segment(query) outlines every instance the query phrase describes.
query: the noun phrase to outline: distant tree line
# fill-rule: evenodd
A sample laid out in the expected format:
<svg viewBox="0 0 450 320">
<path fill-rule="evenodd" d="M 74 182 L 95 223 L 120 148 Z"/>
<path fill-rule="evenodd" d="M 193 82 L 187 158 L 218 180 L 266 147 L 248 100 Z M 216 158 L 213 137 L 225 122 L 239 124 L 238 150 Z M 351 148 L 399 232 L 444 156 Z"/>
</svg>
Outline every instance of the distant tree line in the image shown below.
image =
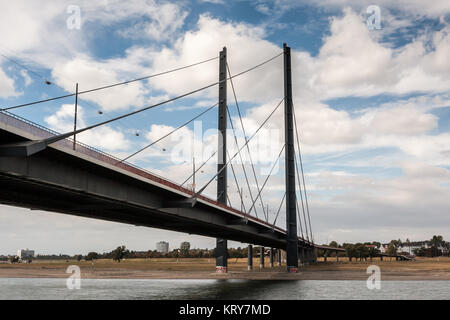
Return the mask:
<svg viewBox="0 0 450 320">
<path fill-rule="evenodd" d="M 434 235 L 429 241 L 417 242 L 412 242 L 407 239 L 403 243 L 400 239 L 396 240 L 392 240 L 387 244 L 387 248 L 384 253 L 389 256 L 395 256 L 399 254 L 409 255 L 409 252 L 402 251 L 402 248 L 406 247 L 422 245 L 426 243 L 431 247 L 427 248 L 423 247 L 414 249 L 413 252 L 416 256 L 420 256 L 433 257 L 445 255 L 450 255 L 450 243 L 445 241 L 441 235 Z M 381 252 L 380 249 L 382 244 L 380 242 L 350 243 L 344 243 L 340 246 L 335 240 L 329 243 L 328 247 L 345 248 L 345 256 L 349 257 L 350 262 L 354 258 L 357 260 L 366 260 L 376 256 L 379 256 Z M 325 250 L 318 250 L 318 256 L 322 258 L 325 254 Z M 336 253 L 331 252 L 331 256 L 334 256 Z"/>
<path fill-rule="evenodd" d="M 353 243 L 343 243 L 342 245 L 338 245 L 337 241 L 332 241 L 328 246 L 330 247 L 341 248 L 345 249 L 345 255 L 350 259 L 348 260 L 352 261 L 354 257 L 357 260 L 367 260 L 367 258 L 371 259 L 373 257 L 379 256 L 380 252 L 379 248 L 382 244 L 378 242 L 370 242 L 351 244 Z M 325 250 L 318 250 L 318 256 L 322 258 L 325 254 Z M 331 255 L 335 255 L 336 253 L 331 252 Z"/>
<path fill-rule="evenodd" d="M 73 256 L 63 254 L 57 255 L 38 255 L 35 259 L 46 260 L 75 260 L 79 261 L 83 260 L 87 261 L 91 261 L 99 259 L 111 259 L 119 262 L 124 259 L 136 259 L 143 258 L 141 259 L 156 258 L 215 258 L 215 249 L 191 249 L 190 244 L 187 242 L 181 245 L 179 249 L 175 249 L 167 253 L 162 253 L 155 250 L 141 251 L 130 251 L 124 246 L 120 246 L 110 252 L 99 253 L 97 252 L 89 252 L 87 255 L 77 254 Z M 236 248 L 228 248 L 228 254 L 229 258 L 246 258 L 248 253 L 248 247 L 243 248 L 240 247 Z M 260 250 L 256 247 L 253 247 L 253 255 L 258 255 Z"/>
<path fill-rule="evenodd" d="M 37 255 L 34 259 L 47 260 L 80 260 L 92 261 L 98 259 L 111 259 L 118 262 L 124 259 L 130 259 L 167 258 L 215 258 L 215 249 L 190 249 L 190 242 L 182 242 L 179 249 L 175 249 L 167 253 L 162 253 L 155 250 L 141 251 L 131 251 L 122 245 L 111 251 L 102 253 L 90 252 L 86 255 L 78 254 L 72 256 L 64 254 L 54 255 Z M 390 241 L 385 252 L 388 256 L 394 256 L 398 254 L 410 254 L 401 251 L 402 247 L 426 243 L 431 247 L 427 248 L 418 248 L 413 250 L 413 253 L 418 256 L 433 257 L 445 255 L 449 255 L 450 249 L 450 243 L 444 241 L 443 237 L 439 235 L 434 235 L 429 241 L 421 242 L 411 242 L 407 239 L 404 243 L 399 239 Z M 345 249 L 345 253 L 328 252 L 329 257 L 338 254 L 348 256 L 350 261 L 355 260 L 366 260 L 380 255 L 380 248 L 382 244 L 380 242 L 348 243 L 344 243 L 340 245 L 335 241 L 331 241 L 328 246 L 332 247 Z M 245 258 L 248 256 L 248 247 L 228 248 L 228 257 L 232 259 Z M 4 256 L 3 260 L 8 259 L 12 263 L 20 261 L 17 256 L 8 257 Z M 252 256 L 258 256 L 260 250 L 258 246 L 254 246 Z M 318 256 L 322 258 L 325 254 L 325 250 L 318 250 Z"/>
<path fill-rule="evenodd" d="M 446 255 L 450 255 L 450 244 L 449 242 L 445 242 L 442 236 L 440 235 L 434 235 L 429 241 L 430 247 L 428 248 L 417 248 L 413 250 L 414 254 L 418 256 L 429 257 L 443 256 L 445 252 Z"/>
</svg>

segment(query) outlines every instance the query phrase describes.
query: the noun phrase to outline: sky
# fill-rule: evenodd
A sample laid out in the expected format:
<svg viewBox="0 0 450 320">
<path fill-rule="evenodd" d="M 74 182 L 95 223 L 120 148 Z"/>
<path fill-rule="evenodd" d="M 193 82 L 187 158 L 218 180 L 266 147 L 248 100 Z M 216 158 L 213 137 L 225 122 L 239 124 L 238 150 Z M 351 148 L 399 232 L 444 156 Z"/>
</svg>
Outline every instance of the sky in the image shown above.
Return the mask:
<svg viewBox="0 0 450 320">
<path fill-rule="evenodd" d="M 115 1 L 36 1 L 0 1 L 0 108 L 75 92 L 76 82 L 80 91 L 149 75 L 213 58 L 226 46 L 231 74 L 236 74 L 281 53 L 284 42 L 292 48 L 293 98 L 300 140 L 312 229 L 316 243 L 377 241 L 386 242 L 395 239 L 426 240 L 437 234 L 450 239 L 450 96 L 450 4 L 447 0 L 425 1 L 418 0 L 378 1 L 351 0 L 285 1 L 224 1 L 220 0 L 162 1 L 145 0 Z M 216 239 L 7 206 L 0 206 L 0 254 L 15 254 L 18 249 L 30 248 L 41 254 L 104 252 L 125 244 L 131 250 L 153 250 L 157 241 L 168 241 L 173 249 L 183 241 L 190 241 L 193 248 L 213 248 Z M 179 95 L 218 81 L 218 59 L 191 68 L 109 89 L 79 96 L 78 126 L 84 127 Z M 125 158 L 217 103 L 217 86 L 193 95 L 79 135 L 78 140 L 121 158 Z M 179 183 L 187 179 L 192 171 L 193 156 L 198 168 L 217 148 L 217 109 L 213 108 L 197 120 L 129 160 L 134 164 Z M 257 129 L 283 97 L 283 56 L 233 80 L 247 138 Z M 249 145 L 260 186 L 265 179 L 283 144 L 283 114 L 281 106 Z M 59 132 L 69 132 L 73 126 L 73 97 L 12 110 L 15 114 Z M 282 156 L 261 195 L 268 208 L 270 222 L 274 220 L 284 192 L 284 160 Z M 228 83 L 228 104 L 240 147 L 245 140 L 230 83 Z M 214 174 L 216 163 L 214 157 L 197 176 L 197 188 L 205 184 Z M 238 189 L 229 169 L 229 195 L 232 206 L 240 208 Z M 234 161 L 238 182 L 245 187 L 242 167 Z M 237 150 L 230 130 L 227 144 L 231 154 Z M 276 224 L 285 226 L 284 204 Z M 213 198 L 216 192 L 213 182 L 204 192 Z M 251 207 L 250 196 L 244 187 L 244 206 Z M 244 155 L 245 170 L 251 170 L 248 154 Z M 252 193 L 257 194 L 255 181 L 251 179 Z M 232 241 L 229 246 L 246 246 Z M 256 209 L 262 216 L 262 208 L 257 203 Z"/>
</svg>

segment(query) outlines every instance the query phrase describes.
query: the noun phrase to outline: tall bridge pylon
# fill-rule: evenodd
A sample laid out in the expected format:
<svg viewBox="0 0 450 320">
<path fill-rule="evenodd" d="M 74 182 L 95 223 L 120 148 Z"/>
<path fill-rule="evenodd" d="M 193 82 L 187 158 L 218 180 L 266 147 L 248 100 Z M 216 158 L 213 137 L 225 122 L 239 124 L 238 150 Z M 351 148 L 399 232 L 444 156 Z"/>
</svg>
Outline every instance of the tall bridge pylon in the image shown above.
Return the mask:
<svg viewBox="0 0 450 320">
<path fill-rule="evenodd" d="M 284 68 L 284 93 L 285 149 L 285 173 L 286 195 L 286 234 L 287 240 L 286 254 L 287 272 L 297 272 L 299 255 L 297 229 L 297 210 L 295 170 L 294 126 L 292 90 L 291 52 L 289 47 L 284 42 L 283 46 Z M 227 197 L 227 146 L 226 142 L 227 116 L 227 50 L 225 46 L 219 56 L 219 78 L 218 121 L 218 159 L 217 192 L 217 201 L 226 205 Z M 216 240 L 216 272 L 221 273 L 227 273 L 227 240 L 219 237 Z"/>
<path fill-rule="evenodd" d="M 227 71 L 227 50 L 225 46 L 219 55 L 219 90 L 218 113 L 218 159 L 217 194 L 217 201 L 226 205 L 227 199 L 227 170 L 226 166 L 227 162 L 227 146 L 226 142 L 227 132 Z M 219 238 L 216 239 L 216 272 L 220 273 L 223 272 L 227 272 L 227 264 L 228 252 L 227 239 Z"/>
<path fill-rule="evenodd" d="M 286 250 L 287 258 L 286 260 L 288 272 L 297 272 L 298 266 L 298 246 L 296 210 L 295 170 L 294 128 L 293 117 L 292 86 L 291 63 L 291 53 L 290 48 L 284 42 L 283 46 L 284 52 L 284 86 L 285 106 L 284 110 L 285 130 L 285 174 L 286 196 L 286 224 L 287 246 Z"/>
</svg>

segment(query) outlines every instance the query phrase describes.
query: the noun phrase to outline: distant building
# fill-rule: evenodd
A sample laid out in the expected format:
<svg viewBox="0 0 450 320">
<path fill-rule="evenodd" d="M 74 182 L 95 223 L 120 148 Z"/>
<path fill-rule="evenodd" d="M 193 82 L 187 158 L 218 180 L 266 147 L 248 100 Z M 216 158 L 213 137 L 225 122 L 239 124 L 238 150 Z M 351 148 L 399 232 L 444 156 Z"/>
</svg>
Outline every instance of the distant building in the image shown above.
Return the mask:
<svg viewBox="0 0 450 320">
<path fill-rule="evenodd" d="M 399 252 L 406 252 L 411 255 L 414 254 L 414 251 L 422 248 L 428 249 L 428 245 L 426 243 L 422 244 L 418 244 L 414 245 L 412 243 L 408 244 L 404 243 L 398 249 Z"/>
<path fill-rule="evenodd" d="M 18 252 L 17 256 L 22 260 L 33 258 L 35 254 L 35 252 L 34 250 L 24 249 L 20 249 L 22 250 L 18 250 Z"/>
<path fill-rule="evenodd" d="M 157 252 L 163 253 L 165 254 L 169 252 L 169 243 L 164 241 L 159 241 L 161 242 L 156 243 L 156 248 Z"/>
<path fill-rule="evenodd" d="M 398 253 L 403 252 L 413 255 L 415 250 L 422 249 L 428 249 L 432 247 L 432 246 L 429 240 L 425 240 L 427 241 L 415 241 L 406 243 L 406 242 L 401 243 L 401 244 L 397 249 Z M 381 253 L 387 253 L 387 250 L 389 246 L 390 245 L 386 243 L 381 245 L 380 250 Z M 449 249 L 445 246 L 440 245 L 437 249 L 441 251 L 442 251 L 443 254 L 447 254 Z"/>
</svg>

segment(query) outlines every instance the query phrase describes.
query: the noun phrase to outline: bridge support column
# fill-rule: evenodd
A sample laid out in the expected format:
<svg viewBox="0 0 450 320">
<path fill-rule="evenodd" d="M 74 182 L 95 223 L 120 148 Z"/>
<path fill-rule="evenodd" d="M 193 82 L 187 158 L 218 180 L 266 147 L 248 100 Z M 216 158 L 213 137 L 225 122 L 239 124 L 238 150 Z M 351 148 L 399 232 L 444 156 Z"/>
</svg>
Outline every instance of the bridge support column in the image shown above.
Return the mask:
<svg viewBox="0 0 450 320">
<path fill-rule="evenodd" d="M 383 261 L 383 257 L 384 256 L 380 255 L 380 261 Z"/>
<path fill-rule="evenodd" d="M 270 268 L 273 268 L 274 266 L 274 255 L 273 248 L 270 248 Z"/>
<path fill-rule="evenodd" d="M 313 248 L 312 251 L 312 261 L 313 263 L 317 263 L 317 257 L 318 255 L 317 248 Z"/>
<path fill-rule="evenodd" d="M 305 251 L 305 264 L 309 265 L 310 263 L 310 250 L 308 247 Z"/>
<path fill-rule="evenodd" d="M 227 261 L 228 255 L 227 244 L 227 240 L 218 238 L 217 240 L 216 238 L 216 272 L 219 273 L 225 273 L 228 271 L 227 268 Z"/>
<path fill-rule="evenodd" d="M 285 107 L 284 111 L 285 117 L 285 173 L 286 195 L 286 226 L 287 246 L 286 250 L 287 260 L 287 272 L 298 272 L 298 244 L 297 229 L 296 202 L 295 179 L 295 160 L 294 137 L 293 109 L 292 92 L 291 61 L 291 53 L 290 48 L 284 42 L 283 46 L 284 50 L 284 87 Z"/>
<path fill-rule="evenodd" d="M 263 269 L 264 267 L 264 248 L 262 245 L 260 248 L 260 269 Z"/>
<path fill-rule="evenodd" d="M 305 249 L 302 247 L 300 250 L 300 256 L 301 264 L 304 265 L 305 265 Z"/>
<path fill-rule="evenodd" d="M 336 260 L 338 263 L 339 259 L 338 250 L 337 252 L 336 250 Z"/>
<path fill-rule="evenodd" d="M 227 178 L 226 157 L 227 153 L 226 148 L 227 111 L 227 49 L 224 47 L 219 56 L 219 82 L 218 127 L 219 134 L 218 143 L 218 165 L 217 169 L 219 173 L 217 177 L 217 201 L 224 204 L 227 204 Z M 227 273 L 227 260 L 228 256 L 227 243 L 227 239 L 217 238 L 216 243 L 216 272 L 221 273 Z"/>
<path fill-rule="evenodd" d="M 326 249 L 324 252 L 324 262 L 327 262 L 328 251 Z"/>
<path fill-rule="evenodd" d="M 248 269 L 250 272 L 253 268 L 253 247 L 252 245 L 248 245 Z"/>
<path fill-rule="evenodd" d="M 282 253 L 281 249 L 278 249 L 277 252 L 277 259 L 278 267 L 280 267 L 282 263 Z"/>
</svg>

